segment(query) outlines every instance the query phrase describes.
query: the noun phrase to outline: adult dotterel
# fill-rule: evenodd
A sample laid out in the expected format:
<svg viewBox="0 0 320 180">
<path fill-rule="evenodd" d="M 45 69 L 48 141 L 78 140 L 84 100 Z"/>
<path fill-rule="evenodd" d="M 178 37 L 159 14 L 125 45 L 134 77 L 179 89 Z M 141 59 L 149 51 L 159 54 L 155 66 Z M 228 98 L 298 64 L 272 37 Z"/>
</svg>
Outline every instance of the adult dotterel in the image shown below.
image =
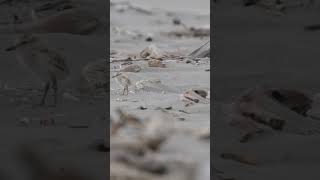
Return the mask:
<svg viewBox="0 0 320 180">
<path fill-rule="evenodd" d="M 44 105 L 47 94 L 50 87 L 50 85 L 54 92 L 54 105 L 56 105 L 58 96 L 57 97 L 58 89 L 58 81 L 66 79 L 70 73 L 69 68 L 66 62 L 66 58 L 56 50 L 48 47 L 46 42 L 38 36 L 31 34 L 23 34 L 18 36 L 13 45 L 5 50 L 8 51 L 16 50 L 17 55 L 17 59 L 23 64 L 24 64 L 44 82 L 45 82 L 44 93 L 40 104 Z"/>
</svg>

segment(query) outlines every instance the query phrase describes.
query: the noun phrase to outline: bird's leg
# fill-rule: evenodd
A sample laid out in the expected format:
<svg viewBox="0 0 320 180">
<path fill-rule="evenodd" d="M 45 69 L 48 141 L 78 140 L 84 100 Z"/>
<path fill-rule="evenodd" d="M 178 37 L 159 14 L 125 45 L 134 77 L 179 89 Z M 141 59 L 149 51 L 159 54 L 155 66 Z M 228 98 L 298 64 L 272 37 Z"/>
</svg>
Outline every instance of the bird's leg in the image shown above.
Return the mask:
<svg viewBox="0 0 320 180">
<path fill-rule="evenodd" d="M 123 87 L 122 95 L 125 95 L 125 89 L 127 88 Z"/>
<path fill-rule="evenodd" d="M 44 89 L 44 93 L 42 99 L 40 103 L 40 105 L 44 105 L 45 104 L 45 100 L 49 89 L 50 87 L 50 81 L 48 81 L 45 85 Z"/>
<path fill-rule="evenodd" d="M 52 76 L 52 88 L 54 92 L 53 96 L 54 98 L 54 105 L 57 105 L 58 95 L 58 87 L 57 80 L 55 76 Z"/>
<path fill-rule="evenodd" d="M 129 93 L 128 86 L 126 85 L 125 87 L 126 93 L 127 96 Z"/>
</svg>

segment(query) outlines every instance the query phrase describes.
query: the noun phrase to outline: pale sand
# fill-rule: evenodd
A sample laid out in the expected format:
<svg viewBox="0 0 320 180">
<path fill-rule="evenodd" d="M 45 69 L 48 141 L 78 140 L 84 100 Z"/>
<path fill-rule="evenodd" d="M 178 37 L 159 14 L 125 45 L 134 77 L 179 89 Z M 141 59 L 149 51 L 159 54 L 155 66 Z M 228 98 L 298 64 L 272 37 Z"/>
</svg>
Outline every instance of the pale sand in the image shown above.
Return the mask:
<svg viewBox="0 0 320 180">
<path fill-rule="evenodd" d="M 192 63 L 188 64 L 184 61 L 178 61 L 171 58 L 164 58 L 165 68 L 155 67 L 148 67 L 147 61 L 143 61 L 133 62 L 133 64 L 141 66 L 142 70 L 136 73 L 130 72 L 126 73 L 133 85 L 129 86 L 129 96 L 122 96 L 120 86 L 116 83 L 114 79 L 110 78 L 111 86 L 111 115 L 114 119 L 118 119 L 115 109 L 120 108 L 124 111 L 143 119 L 149 118 L 161 108 L 172 107 L 172 110 L 168 110 L 169 116 L 174 119 L 174 126 L 178 129 L 201 129 L 210 127 L 210 104 L 203 104 L 199 103 L 186 107 L 180 99 L 180 95 L 191 88 L 198 88 L 210 92 L 210 71 L 206 71 L 210 66 L 210 59 L 201 59 L 198 66 Z M 181 3 L 185 3 L 198 4 L 193 1 L 163 1 L 159 2 L 153 1 L 141 1 L 137 0 L 132 2 L 133 5 L 143 8 L 152 12 L 154 14 L 149 15 L 130 9 L 123 12 L 117 12 L 115 8 L 111 8 L 111 50 L 122 53 L 123 58 L 127 55 L 133 54 L 137 55 L 148 46 L 153 44 L 166 54 L 173 53 L 173 54 L 185 56 L 208 41 L 209 36 L 202 38 L 187 37 L 182 38 L 169 37 L 161 33 L 184 29 L 180 26 L 174 26 L 172 22 L 174 17 L 180 18 L 182 22 L 188 26 L 200 27 L 205 26 L 210 26 L 209 1 L 199 1 L 199 4 L 193 9 L 182 8 Z M 194 141 L 182 136 L 178 136 L 168 141 L 170 142 L 159 152 L 173 156 L 177 153 L 209 166 L 209 162 L 207 161 L 210 157 L 209 147 L 211 146 L 209 142 Z M 158 79 L 162 82 L 158 84 L 149 84 L 148 88 L 142 90 L 136 91 L 134 86 L 139 80 Z M 116 71 L 122 62 L 119 63 L 115 62 L 111 64 L 111 71 Z M 148 42 L 144 40 L 150 35 L 154 41 Z M 139 109 L 140 106 L 148 109 L 143 110 Z M 168 17 L 167 13 L 174 13 Z M 135 35 L 142 34 L 141 38 Z M 114 72 L 110 72 L 112 77 Z M 179 120 L 184 117 L 184 121 Z M 202 175 L 204 180 L 206 175 Z M 188 113 L 181 112 L 182 110 Z"/>
</svg>

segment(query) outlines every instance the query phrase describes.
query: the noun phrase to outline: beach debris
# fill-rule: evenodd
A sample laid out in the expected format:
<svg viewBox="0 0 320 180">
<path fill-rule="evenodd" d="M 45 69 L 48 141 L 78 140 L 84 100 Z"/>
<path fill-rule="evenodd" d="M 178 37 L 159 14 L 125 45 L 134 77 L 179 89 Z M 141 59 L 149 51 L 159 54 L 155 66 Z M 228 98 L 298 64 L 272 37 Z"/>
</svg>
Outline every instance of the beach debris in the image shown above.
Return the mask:
<svg viewBox="0 0 320 180">
<path fill-rule="evenodd" d="M 145 40 L 145 41 L 150 42 L 152 42 L 153 41 L 153 37 L 151 36 L 147 36 Z"/>
<path fill-rule="evenodd" d="M 155 45 L 153 44 L 150 45 L 143 50 L 140 54 L 140 55 L 142 58 L 146 58 L 159 59 L 159 60 L 163 58 L 165 54 L 164 52 Z"/>
<path fill-rule="evenodd" d="M 135 85 L 137 89 L 143 89 L 145 88 L 147 84 L 157 84 L 161 83 L 161 80 L 159 79 L 149 79 L 145 80 L 141 80 L 136 82 Z"/>
<path fill-rule="evenodd" d="M 148 108 L 141 106 L 140 105 L 138 109 L 143 110 L 149 109 Z"/>
<path fill-rule="evenodd" d="M 174 89 L 163 84 L 162 83 L 160 79 L 156 78 L 148 78 L 150 79 L 145 79 L 137 81 L 136 80 L 135 86 L 135 90 L 140 91 L 140 90 L 152 92 L 164 93 L 168 92 L 172 92 L 176 93 L 179 92 Z"/>
<path fill-rule="evenodd" d="M 192 34 L 192 37 L 203 37 L 210 36 L 210 26 L 205 26 L 201 27 L 190 27 L 189 30 Z"/>
<path fill-rule="evenodd" d="M 129 36 L 133 39 L 139 39 L 143 37 L 143 35 L 139 32 L 131 30 L 126 29 L 122 27 L 114 26 L 110 29 L 115 33 L 115 34 L 123 36 Z M 115 42 L 120 40 L 118 39 L 116 39 Z"/>
<path fill-rule="evenodd" d="M 210 58 L 210 41 L 207 42 L 195 50 L 188 55 L 191 56 L 193 58 L 203 58 L 207 57 Z"/>
<path fill-rule="evenodd" d="M 175 25 L 181 25 L 181 23 L 182 23 L 180 18 L 176 17 L 172 19 L 172 23 Z"/>
<path fill-rule="evenodd" d="M 192 90 L 188 90 L 182 94 L 181 95 L 181 100 L 187 103 L 186 106 L 188 106 L 195 103 L 200 103 L 207 104 L 211 102 L 207 99 L 208 92 L 207 94 L 207 91 L 199 89 L 190 89 Z"/>
<path fill-rule="evenodd" d="M 190 113 L 184 110 L 180 110 L 178 111 L 186 114 L 190 114 Z"/>
<path fill-rule="evenodd" d="M 148 66 L 151 67 L 156 67 L 165 68 L 166 67 L 166 63 L 165 65 L 161 60 L 155 59 L 151 59 L 149 60 L 148 61 Z"/>
<path fill-rule="evenodd" d="M 163 109 L 168 110 L 172 110 L 173 109 L 172 106 L 168 106 L 170 107 L 166 107 Z"/>
<path fill-rule="evenodd" d="M 138 65 L 128 65 L 130 66 L 126 66 L 126 67 L 121 69 L 120 72 L 139 72 L 143 69 Z"/>
</svg>

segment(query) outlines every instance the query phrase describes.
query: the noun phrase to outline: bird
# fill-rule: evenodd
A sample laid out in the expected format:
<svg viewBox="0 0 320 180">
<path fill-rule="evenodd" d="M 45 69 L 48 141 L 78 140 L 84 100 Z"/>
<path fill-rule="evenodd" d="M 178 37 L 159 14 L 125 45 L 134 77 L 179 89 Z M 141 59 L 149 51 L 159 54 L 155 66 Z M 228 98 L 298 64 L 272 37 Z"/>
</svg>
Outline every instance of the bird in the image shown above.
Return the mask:
<svg viewBox="0 0 320 180">
<path fill-rule="evenodd" d="M 44 89 L 44 93 L 41 100 L 40 105 L 44 105 L 50 86 L 53 90 L 54 102 L 54 106 L 57 105 L 58 93 L 58 81 L 66 79 L 70 74 L 70 70 L 66 62 L 66 58 L 60 53 L 56 49 L 48 47 L 46 42 L 40 37 L 34 34 L 30 33 L 23 33 L 17 37 L 13 45 L 7 48 L 6 51 L 16 51 L 17 58 L 19 62 L 25 65 L 41 80 L 45 83 Z"/>
<path fill-rule="evenodd" d="M 112 78 L 116 78 L 117 83 L 121 86 L 123 87 L 122 95 L 128 95 L 129 91 L 129 87 L 131 84 L 131 82 L 127 75 L 123 73 L 118 72 L 113 76 L 112 77 Z"/>
</svg>

